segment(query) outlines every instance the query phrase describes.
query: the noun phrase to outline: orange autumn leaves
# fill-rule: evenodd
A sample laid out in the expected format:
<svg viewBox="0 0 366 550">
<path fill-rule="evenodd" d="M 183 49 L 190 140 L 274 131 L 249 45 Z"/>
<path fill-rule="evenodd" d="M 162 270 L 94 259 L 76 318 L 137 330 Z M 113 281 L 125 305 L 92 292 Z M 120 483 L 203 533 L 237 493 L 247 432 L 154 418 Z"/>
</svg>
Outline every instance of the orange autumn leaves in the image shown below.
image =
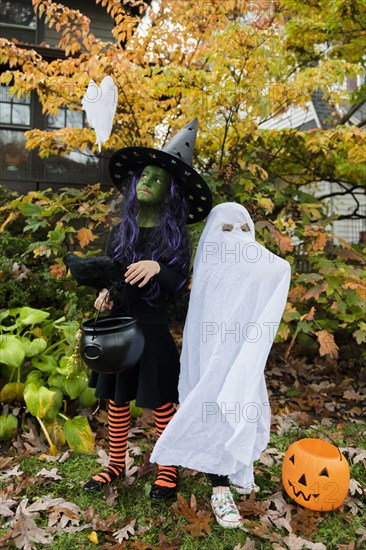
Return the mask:
<svg viewBox="0 0 366 550">
<path fill-rule="evenodd" d="M 85 227 L 80 228 L 77 233 L 77 238 L 82 249 L 95 239 L 95 236 L 91 230 Z"/>
<path fill-rule="evenodd" d="M 87 247 L 86 246 L 95 239 L 95 235 L 89 228 L 83 227 L 77 231 L 76 237 L 81 248 Z M 50 273 L 57 278 L 61 278 L 65 275 L 66 269 L 64 265 L 60 263 L 55 263 L 50 266 Z M 79 252 L 74 252 L 78 255 L 83 255 Z"/>
<path fill-rule="evenodd" d="M 334 336 L 324 329 L 315 333 L 318 339 L 320 345 L 319 354 L 322 356 L 327 355 L 330 359 L 334 359 L 338 358 L 338 354 L 339 348 L 335 342 Z"/>
</svg>

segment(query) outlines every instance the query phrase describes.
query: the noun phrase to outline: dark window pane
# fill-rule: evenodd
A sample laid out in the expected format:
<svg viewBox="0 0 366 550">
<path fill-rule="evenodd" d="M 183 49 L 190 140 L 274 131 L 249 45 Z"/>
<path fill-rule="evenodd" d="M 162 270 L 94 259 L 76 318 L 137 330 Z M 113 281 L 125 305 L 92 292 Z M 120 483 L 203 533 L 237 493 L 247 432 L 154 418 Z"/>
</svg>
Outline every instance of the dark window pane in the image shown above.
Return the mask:
<svg viewBox="0 0 366 550">
<path fill-rule="evenodd" d="M 16 94 L 12 95 L 10 91 L 12 86 L 1 85 L 0 88 L 0 123 L 16 125 L 30 126 L 30 106 L 31 98 L 30 93 L 27 97 L 24 93 L 19 99 Z"/>
<path fill-rule="evenodd" d="M 29 105 L 30 103 L 30 95 L 29 93 L 28 98 L 24 92 L 18 99 L 17 94 L 11 95 L 9 90 L 10 97 L 13 103 L 18 104 L 24 104 Z"/>
<path fill-rule="evenodd" d="M 13 104 L 12 109 L 12 124 L 17 125 L 25 125 L 29 126 L 30 124 L 30 106 L 26 105 Z"/>
<path fill-rule="evenodd" d="M 47 117 L 46 124 L 47 128 L 57 129 L 66 127 L 65 126 L 65 111 L 64 109 L 60 109 L 57 114 L 58 115 L 47 115 Z"/>
<path fill-rule="evenodd" d="M 26 141 L 23 132 L 19 131 L 8 130 L 0 129 L 0 159 L 1 179 L 6 181 L 11 180 L 22 180 L 26 181 L 30 177 L 29 168 L 29 153 L 26 151 L 25 146 Z"/>
<path fill-rule="evenodd" d="M 63 157 L 49 157 L 44 159 L 45 167 L 45 178 L 51 183 L 61 183 L 72 184 L 76 183 L 81 184 L 96 183 L 100 181 L 99 170 L 99 165 L 100 159 L 90 153 L 90 152 L 87 148 L 84 155 L 78 152 L 73 152 Z"/>
<path fill-rule="evenodd" d="M 66 113 L 66 126 L 69 127 L 78 128 L 82 128 L 83 126 L 83 113 L 80 111 L 72 111 L 68 110 Z"/>
<path fill-rule="evenodd" d="M 0 22 L 5 24 L 12 25 L 20 25 L 25 26 L 29 28 L 36 28 L 36 16 L 32 4 L 32 0 L 0 0 Z"/>
<path fill-rule="evenodd" d="M 11 102 L 12 98 L 10 91 L 10 86 L 2 85 L 0 87 L 0 101 L 3 102 Z"/>
<path fill-rule="evenodd" d="M 12 86 L 2 85 L 0 87 L 0 102 L 4 102 L 18 104 L 23 104 L 30 105 L 31 101 L 31 96 L 29 93 L 28 96 L 24 93 L 18 99 L 17 94 L 12 94 L 11 91 Z"/>
<path fill-rule="evenodd" d="M 10 124 L 11 120 L 11 105 L 8 103 L 0 103 L 0 123 L 5 123 Z"/>
</svg>

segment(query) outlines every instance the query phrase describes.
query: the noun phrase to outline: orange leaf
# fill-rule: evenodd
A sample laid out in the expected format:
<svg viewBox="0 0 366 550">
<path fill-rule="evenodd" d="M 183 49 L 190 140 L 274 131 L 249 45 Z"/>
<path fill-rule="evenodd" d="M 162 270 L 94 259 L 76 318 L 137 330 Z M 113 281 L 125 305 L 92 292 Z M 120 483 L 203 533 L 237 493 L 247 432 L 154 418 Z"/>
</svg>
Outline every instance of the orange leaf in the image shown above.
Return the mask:
<svg viewBox="0 0 366 550">
<path fill-rule="evenodd" d="M 325 245 L 327 240 L 327 236 L 324 232 L 323 234 L 320 234 L 313 243 L 308 244 L 307 249 L 309 250 L 307 251 L 313 250 L 315 251 L 324 250 Z"/>
<path fill-rule="evenodd" d="M 83 247 L 87 245 L 92 241 L 93 241 L 95 237 L 91 230 L 85 227 L 80 229 L 77 233 L 77 238 L 79 241 L 81 247 Z"/>
<path fill-rule="evenodd" d="M 197 503 L 194 495 L 191 496 L 190 506 L 183 496 L 179 492 L 177 495 L 177 502 L 172 505 L 172 510 L 177 513 L 183 516 L 190 524 L 186 527 L 193 537 L 194 536 L 201 537 L 211 532 L 211 527 L 209 524 L 212 520 L 212 516 L 210 512 L 201 510 L 197 511 Z"/>
<path fill-rule="evenodd" d="M 60 278 L 62 278 L 65 273 L 65 269 L 62 265 L 56 264 L 54 264 L 49 267 L 51 275 L 52 275 L 59 279 Z"/>
<path fill-rule="evenodd" d="M 308 300 L 309 298 L 313 298 L 317 299 L 321 293 L 325 291 L 327 287 L 327 286 L 324 282 L 322 285 L 313 287 L 312 289 L 308 290 L 304 296 L 303 296 L 302 300 Z"/>
<path fill-rule="evenodd" d="M 283 236 L 279 231 L 275 231 L 274 234 L 276 240 L 279 246 L 282 253 L 284 253 L 287 251 L 292 251 L 294 247 L 291 238 L 287 236 Z"/>
<path fill-rule="evenodd" d="M 317 331 L 316 333 L 320 347 L 319 352 L 321 356 L 327 355 L 331 358 L 337 358 L 339 349 L 334 340 L 334 336 L 325 330 Z"/>
<path fill-rule="evenodd" d="M 2 224 L 0 227 L 0 233 L 3 232 L 7 224 L 11 223 L 13 221 L 17 218 L 19 213 L 11 212 L 6 219 Z"/>
<path fill-rule="evenodd" d="M 315 312 L 315 307 L 313 306 L 308 313 L 303 315 L 300 319 L 303 320 L 309 321 L 313 320 Z"/>
</svg>

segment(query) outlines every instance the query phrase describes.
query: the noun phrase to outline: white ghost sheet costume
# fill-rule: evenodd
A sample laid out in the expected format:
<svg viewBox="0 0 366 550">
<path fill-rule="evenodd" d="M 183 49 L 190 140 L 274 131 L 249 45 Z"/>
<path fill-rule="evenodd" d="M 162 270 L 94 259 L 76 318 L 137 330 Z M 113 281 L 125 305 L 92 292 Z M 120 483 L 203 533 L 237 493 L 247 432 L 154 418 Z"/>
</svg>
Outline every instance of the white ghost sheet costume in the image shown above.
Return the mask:
<svg viewBox="0 0 366 550">
<path fill-rule="evenodd" d="M 186 322 L 184 327 L 179 384 L 179 408 L 154 447 L 150 461 L 163 465 L 178 465 L 208 473 L 228 475 L 231 482 L 244 486 L 254 482 L 253 463 L 268 444 L 270 433 L 270 409 L 264 375 L 264 368 L 286 304 L 291 276 L 290 264 L 255 241 L 254 224 L 247 210 L 237 203 L 222 203 L 211 210 L 199 242 L 194 262 L 192 286 Z M 223 231 L 222 224 L 231 224 L 235 227 L 230 231 Z M 249 231 L 240 229 L 246 223 Z"/>
<path fill-rule="evenodd" d="M 118 102 L 118 91 L 111 76 L 107 75 L 103 79 L 99 88 L 93 80 L 90 81 L 86 92 L 82 100 L 82 108 L 86 113 L 88 122 L 95 131 L 96 135 L 96 142 L 98 146 L 98 151 L 101 152 L 101 145 L 109 139 Z"/>
</svg>

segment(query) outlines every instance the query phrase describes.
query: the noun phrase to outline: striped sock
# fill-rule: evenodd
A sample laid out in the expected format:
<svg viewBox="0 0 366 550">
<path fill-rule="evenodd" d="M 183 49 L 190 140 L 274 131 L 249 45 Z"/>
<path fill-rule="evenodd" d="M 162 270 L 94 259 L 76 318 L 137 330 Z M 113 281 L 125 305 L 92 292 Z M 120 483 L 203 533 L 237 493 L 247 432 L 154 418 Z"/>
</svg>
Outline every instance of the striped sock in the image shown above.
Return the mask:
<svg viewBox="0 0 366 550">
<path fill-rule="evenodd" d="M 98 474 L 94 475 L 92 479 L 102 483 L 109 483 L 115 480 L 123 471 L 125 467 L 125 460 L 127 444 L 127 440 L 131 417 L 130 410 L 130 402 L 126 402 L 122 407 L 117 406 L 115 402 L 110 399 L 108 410 L 108 425 L 110 452 L 110 459 L 108 467 Z"/>
<path fill-rule="evenodd" d="M 159 437 L 163 432 L 165 428 L 174 415 L 176 411 L 175 407 L 172 403 L 168 403 L 158 408 L 154 409 L 154 416 L 157 435 Z M 158 475 L 154 485 L 157 485 L 169 488 L 172 488 L 176 487 L 177 481 L 177 475 L 178 471 L 177 467 L 173 466 L 168 466 L 158 465 Z"/>
</svg>

